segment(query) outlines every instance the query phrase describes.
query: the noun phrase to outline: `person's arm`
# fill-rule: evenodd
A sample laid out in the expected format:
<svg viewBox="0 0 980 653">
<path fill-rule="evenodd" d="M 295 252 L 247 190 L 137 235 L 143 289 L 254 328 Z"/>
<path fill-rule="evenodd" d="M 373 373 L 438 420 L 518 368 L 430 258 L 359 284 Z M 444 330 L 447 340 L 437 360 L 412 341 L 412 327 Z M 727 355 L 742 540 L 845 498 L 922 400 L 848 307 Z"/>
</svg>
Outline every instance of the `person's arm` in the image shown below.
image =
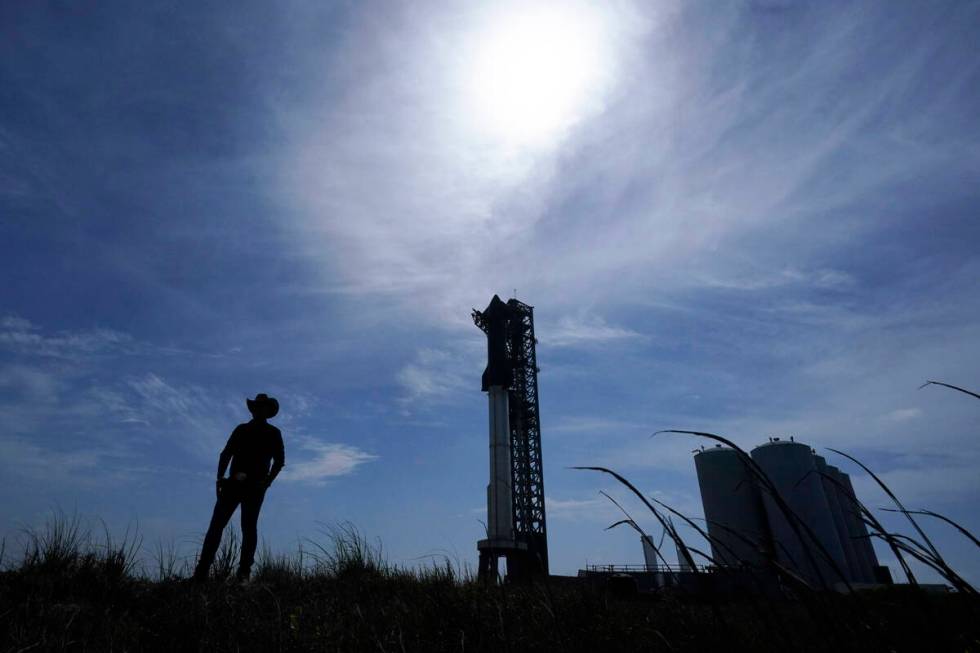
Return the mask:
<svg viewBox="0 0 980 653">
<path fill-rule="evenodd" d="M 223 480 L 229 464 L 233 456 L 235 447 L 234 448 L 235 439 L 238 429 L 236 428 L 229 438 L 224 448 L 219 455 L 216 484 L 218 493 L 220 494 L 220 485 Z"/>
<path fill-rule="evenodd" d="M 271 485 L 284 466 L 284 446 L 281 434 L 277 430 L 276 437 L 276 441 L 273 453 L 273 464 L 270 470 L 268 478 L 266 483 L 267 487 Z"/>
<path fill-rule="evenodd" d="M 235 437 L 235 433 L 233 432 L 228 441 L 225 447 L 221 452 L 219 456 L 217 475 L 218 480 L 221 480 L 224 476 L 228 467 L 234 452 L 233 444 Z"/>
</svg>

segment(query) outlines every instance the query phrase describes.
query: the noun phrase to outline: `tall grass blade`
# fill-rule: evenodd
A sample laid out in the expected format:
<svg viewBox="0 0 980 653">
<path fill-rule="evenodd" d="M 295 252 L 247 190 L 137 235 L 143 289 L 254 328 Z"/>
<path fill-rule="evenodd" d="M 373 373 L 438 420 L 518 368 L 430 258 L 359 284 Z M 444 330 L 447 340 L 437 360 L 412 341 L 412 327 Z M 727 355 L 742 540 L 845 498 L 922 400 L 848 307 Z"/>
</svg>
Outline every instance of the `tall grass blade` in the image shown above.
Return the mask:
<svg viewBox="0 0 980 653">
<path fill-rule="evenodd" d="M 905 535 L 894 533 L 883 534 L 875 533 L 871 536 L 882 538 L 888 537 L 893 540 L 896 546 L 907 553 L 920 562 L 931 568 L 947 580 L 959 591 L 969 595 L 977 596 L 977 591 L 966 581 L 941 560 L 934 557 L 919 543 Z"/>
<path fill-rule="evenodd" d="M 976 537 L 967 529 L 951 519 L 933 511 L 923 509 L 917 510 L 903 511 L 913 514 L 917 514 L 929 516 L 939 519 L 951 525 L 957 529 L 975 545 L 980 548 L 980 540 Z M 904 512 L 896 509 L 882 508 L 883 511 L 890 512 Z"/>
<path fill-rule="evenodd" d="M 623 477 L 614 471 L 604 467 L 594 466 L 573 466 L 572 469 L 598 471 L 611 475 L 628 488 L 643 502 L 654 515 L 664 529 L 668 531 L 677 546 L 678 550 L 688 563 L 694 572 L 697 573 L 697 568 L 693 558 L 688 550 L 686 545 L 680 537 L 673 530 L 663 518 L 657 510 L 633 484 Z"/>
<path fill-rule="evenodd" d="M 690 526 L 696 530 L 700 536 L 713 546 L 716 545 L 724 549 L 731 555 L 733 560 L 737 559 L 736 553 L 726 544 L 717 538 L 712 537 L 707 531 L 703 529 L 688 517 L 665 503 L 650 496 L 650 499 L 671 513 L 685 521 Z M 717 566 L 722 567 L 724 565 L 713 558 L 710 558 L 711 562 Z"/>
<path fill-rule="evenodd" d="M 974 397 L 980 400 L 980 394 L 954 385 L 943 382 L 930 380 L 923 384 L 919 389 L 925 388 L 930 385 L 936 385 L 946 387 Z"/>
<path fill-rule="evenodd" d="M 605 530 L 609 530 L 624 521 L 628 521 L 643 537 L 649 537 L 637 524 L 631 516 L 614 498 L 604 491 L 599 492 L 612 502 L 628 518 L 614 524 Z M 663 531 L 664 534 L 659 545 L 656 547 L 655 552 L 657 556 L 663 563 L 669 573 L 673 574 L 670 570 L 670 565 L 663 556 L 660 550 L 662 546 L 663 540 L 668 531 L 665 527 Z"/>
<path fill-rule="evenodd" d="M 928 537 L 920 527 L 901 502 L 885 483 L 865 465 L 855 457 L 838 450 L 831 448 L 827 449 L 847 458 L 858 465 L 872 477 L 883 490 L 892 500 L 909 521 L 935 556 L 941 560 L 941 556 Z"/>
</svg>

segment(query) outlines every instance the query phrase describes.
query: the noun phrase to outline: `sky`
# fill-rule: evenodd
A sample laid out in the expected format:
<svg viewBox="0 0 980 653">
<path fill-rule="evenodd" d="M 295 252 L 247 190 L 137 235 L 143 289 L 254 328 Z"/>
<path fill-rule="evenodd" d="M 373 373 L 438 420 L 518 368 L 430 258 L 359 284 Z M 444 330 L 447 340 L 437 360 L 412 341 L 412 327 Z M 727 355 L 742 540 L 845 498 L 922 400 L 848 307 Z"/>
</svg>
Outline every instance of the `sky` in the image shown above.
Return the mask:
<svg viewBox="0 0 980 653">
<path fill-rule="evenodd" d="M 399 566 L 447 559 L 474 567 L 488 476 L 487 400 L 479 388 L 487 344 L 469 316 L 497 294 L 534 305 L 551 571 L 571 575 L 588 563 L 640 563 L 643 555 L 634 531 L 604 529 L 621 515 L 598 491 L 607 490 L 653 531 L 652 519 L 611 479 L 570 466 L 607 465 L 688 515 L 702 514 L 691 451 L 705 442 L 651 432 L 672 428 L 713 431 L 747 447 L 792 434 L 852 474 L 860 498 L 873 507 L 890 505 L 868 476 L 825 448 L 842 448 L 875 469 L 909 507 L 929 508 L 980 531 L 980 401 L 924 382 L 930 379 L 980 389 L 980 44 L 980 4 L 973 2 L 391 2 L 107 2 L 0 4 L 0 308 L 0 535 L 12 543 L 60 509 L 120 532 L 138 524 L 149 552 L 159 542 L 193 557 L 210 515 L 217 455 L 234 426 L 248 419 L 244 399 L 263 391 L 278 398 L 288 466 L 265 500 L 259 528 L 266 546 L 285 553 L 343 523 L 353 524 Z M 969 542 L 939 522 L 923 525 L 954 567 L 980 584 L 980 560 Z M 908 530 L 885 512 L 885 524 Z"/>
</svg>

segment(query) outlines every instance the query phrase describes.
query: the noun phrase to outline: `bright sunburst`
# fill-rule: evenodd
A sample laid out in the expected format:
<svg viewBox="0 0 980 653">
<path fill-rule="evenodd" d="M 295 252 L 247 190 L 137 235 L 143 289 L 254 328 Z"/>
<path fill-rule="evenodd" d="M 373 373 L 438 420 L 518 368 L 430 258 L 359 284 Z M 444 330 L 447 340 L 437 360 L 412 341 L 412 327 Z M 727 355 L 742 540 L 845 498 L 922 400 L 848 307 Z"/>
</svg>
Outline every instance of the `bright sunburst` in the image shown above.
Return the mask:
<svg viewBox="0 0 980 653">
<path fill-rule="evenodd" d="M 471 87 L 472 111 L 478 128 L 513 144 L 544 144 L 550 142 L 584 113 L 599 92 L 604 55 L 602 22 L 598 12 L 580 7 L 549 5 L 533 8 L 522 7 L 497 14 L 477 38 L 474 66 L 469 73 Z"/>
</svg>

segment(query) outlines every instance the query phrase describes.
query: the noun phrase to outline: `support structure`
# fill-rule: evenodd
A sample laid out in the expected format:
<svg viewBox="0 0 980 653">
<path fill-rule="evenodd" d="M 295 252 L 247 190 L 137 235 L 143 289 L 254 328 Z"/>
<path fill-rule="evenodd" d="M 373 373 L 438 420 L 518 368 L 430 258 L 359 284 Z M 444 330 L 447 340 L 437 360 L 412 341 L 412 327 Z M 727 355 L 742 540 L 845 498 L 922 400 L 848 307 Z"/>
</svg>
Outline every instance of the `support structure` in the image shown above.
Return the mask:
<svg viewBox="0 0 980 653">
<path fill-rule="evenodd" d="M 490 424 L 490 482 L 487 492 L 488 511 L 487 538 L 479 542 L 481 579 L 489 580 L 496 578 L 499 558 L 506 558 L 508 579 L 517 580 L 548 573 L 548 561 L 536 361 L 536 340 L 534 335 L 533 308 L 513 298 L 505 303 L 496 294 L 483 312 L 473 310 L 474 323 L 488 335 L 488 363 L 482 379 L 482 389 L 488 393 Z"/>
</svg>

